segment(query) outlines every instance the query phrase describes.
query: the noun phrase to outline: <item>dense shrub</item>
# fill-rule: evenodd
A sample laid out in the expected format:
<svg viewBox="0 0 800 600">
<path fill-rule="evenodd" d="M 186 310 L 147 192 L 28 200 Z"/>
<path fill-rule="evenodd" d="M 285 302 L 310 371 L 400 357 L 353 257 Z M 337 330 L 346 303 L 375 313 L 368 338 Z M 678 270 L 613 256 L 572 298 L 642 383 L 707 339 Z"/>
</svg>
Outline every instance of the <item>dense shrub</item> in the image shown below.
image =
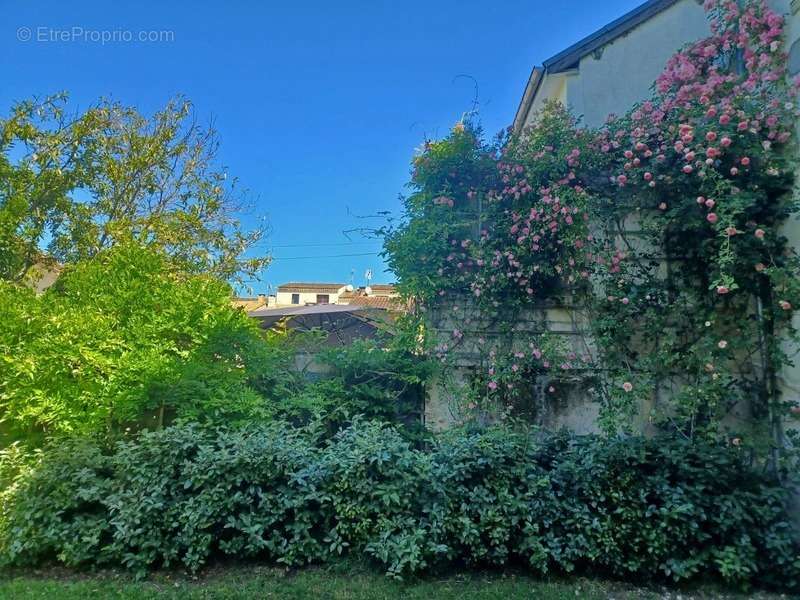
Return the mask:
<svg viewBox="0 0 800 600">
<path fill-rule="evenodd" d="M 14 437 L 50 436 L 114 431 L 129 426 L 159 426 L 173 419 L 218 423 L 263 417 L 271 411 L 265 398 L 285 395 L 291 375 L 287 366 L 294 355 L 291 345 L 262 332 L 254 321 L 230 306 L 231 286 L 210 276 L 185 274 L 160 252 L 128 243 L 66 268 L 54 286 L 38 297 L 25 287 L 0 280 L 0 422 Z"/>
<path fill-rule="evenodd" d="M 718 576 L 730 584 L 800 589 L 800 545 L 788 523 L 783 489 L 762 474 L 751 471 L 736 448 L 662 439 L 578 437 L 565 434 L 544 436 L 500 429 L 449 432 L 424 449 L 416 448 L 391 427 L 358 421 L 329 441 L 312 428 L 299 429 L 278 423 L 251 429 L 212 430 L 179 426 L 145 434 L 107 449 L 83 442 L 26 456 L 17 449 L 5 450 L 0 475 L 4 484 L 0 529 L 0 556 L 3 563 L 25 565 L 54 560 L 70 565 L 123 564 L 142 574 L 154 567 L 178 565 L 197 571 L 213 556 L 256 557 L 292 565 L 320 562 L 346 552 L 367 554 L 396 576 L 461 564 L 488 566 L 524 564 L 537 573 L 591 571 L 621 576 L 683 580 L 697 576 Z"/>
<path fill-rule="evenodd" d="M 420 416 L 424 400 L 425 381 L 431 376 L 433 365 L 424 355 L 411 352 L 406 338 L 408 327 L 404 322 L 393 326 L 393 335 L 371 339 L 356 340 L 345 346 L 326 347 L 316 353 L 315 361 L 327 371 L 324 378 L 308 384 L 298 391 L 283 398 L 276 405 L 278 415 L 297 423 L 316 421 L 324 425 L 331 434 L 348 425 L 356 418 L 404 424 L 403 432 L 410 437 L 417 438 L 423 435 Z"/>
</svg>

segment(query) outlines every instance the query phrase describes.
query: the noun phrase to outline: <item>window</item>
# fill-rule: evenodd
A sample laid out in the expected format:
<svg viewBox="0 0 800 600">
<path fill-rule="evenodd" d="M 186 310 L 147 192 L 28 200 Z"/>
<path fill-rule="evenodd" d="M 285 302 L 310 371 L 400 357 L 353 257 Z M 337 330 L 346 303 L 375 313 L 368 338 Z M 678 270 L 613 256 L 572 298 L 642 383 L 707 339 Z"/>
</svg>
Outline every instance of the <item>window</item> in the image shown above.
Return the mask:
<svg viewBox="0 0 800 600">
<path fill-rule="evenodd" d="M 293 293 L 291 296 L 291 303 L 294 304 L 299 304 L 300 302 L 300 294 L 298 293 Z"/>
<path fill-rule="evenodd" d="M 316 299 L 316 303 L 319 304 L 329 304 L 330 299 L 328 294 L 317 294 Z"/>
</svg>

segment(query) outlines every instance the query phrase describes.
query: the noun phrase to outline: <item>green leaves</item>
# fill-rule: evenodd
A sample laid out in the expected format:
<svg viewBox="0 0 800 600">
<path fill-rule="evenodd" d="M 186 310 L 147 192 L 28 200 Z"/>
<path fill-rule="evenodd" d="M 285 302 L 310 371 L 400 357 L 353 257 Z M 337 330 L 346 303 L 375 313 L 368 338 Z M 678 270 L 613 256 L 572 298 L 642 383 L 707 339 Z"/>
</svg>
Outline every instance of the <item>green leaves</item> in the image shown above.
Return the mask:
<svg viewBox="0 0 800 600">
<path fill-rule="evenodd" d="M 180 565 L 194 572 L 216 557 L 258 558 L 290 565 L 329 561 L 349 552 L 370 556 L 395 578 L 459 563 L 481 566 L 525 564 L 538 573 L 590 570 L 615 576 L 679 580 L 717 575 L 733 586 L 764 585 L 791 591 L 800 587 L 800 543 L 787 522 L 786 492 L 772 480 L 750 469 L 736 448 L 678 440 L 530 434 L 503 429 L 455 430 L 429 442 L 426 449 L 415 448 L 393 428 L 379 423 L 358 421 L 328 441 L 321 441 L 315 428 L 294 428 L 283 423 L 215 430 L 193 426 L 178 426 L 143 434 L 110 447 L 83 439 L 29 454 L 16 445 L 0 453 L 0 563 L 33 565 L 54 558 L 68 565 L 124 565 L 142 575 L 154 567 Z"/>
<path fill-rule="evenodd" d="M 150 117 L 114 102 L 103 100 L 77 116 L 66 115 L 66 96 L 61 95 L 38 102 L 22 102 L 12 108 L 8 117 L 0 120 L 0 279 L 21 281 L 45 254 L 67 264 L 89 258 L 117 244 L 133 241 L 159 249 L 189 272 L 214 274 L 222 279 L 251 278 L 269 263 L 269 257 L 245 254 L 263 235 L 262 226 L 247 230 L 238 221 L 246 203 L 235 179 L 228 179 L 227 170 L 217 162 L 218 141 L 216 131 L 198 126 L 187 100 L 176 98 Z"/>
<path fill-rule="evenodd" d="M 279 337 L 264 335 L 253 320 L 230 306 L 230 286 L 209 276 L 187 275 L 156 251 L 126 243 L 65 270 L 57 284 L 38 297 L 24 287 L 0 281 L 0 365 L 0 409 L 5 427 L 17 435 L 47 435 L 118 431 L 127 427 L 160 427 L 170 420 L 215 421 L 262 418 L 268 414 L 267 398 L 277 390 L 270 388 L 264 373 L 286 370 L 293 348 Z"/>
</svg>

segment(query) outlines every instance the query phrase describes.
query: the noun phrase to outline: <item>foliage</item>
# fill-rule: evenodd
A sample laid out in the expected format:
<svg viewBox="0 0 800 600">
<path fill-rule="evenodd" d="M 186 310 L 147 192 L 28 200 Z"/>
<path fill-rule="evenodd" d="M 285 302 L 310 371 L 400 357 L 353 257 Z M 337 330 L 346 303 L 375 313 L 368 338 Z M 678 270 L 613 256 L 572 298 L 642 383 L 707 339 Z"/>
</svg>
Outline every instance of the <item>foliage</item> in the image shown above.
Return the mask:
<svg viewBox="0 0 800 600">
<path fill-rule="evenodd" d="M 525 565 L 534 573 L 593 571 L 624 577 L 682 580 L 715 575 L 731 585 L 768 585 L 792 591 L 800 584 L 800 545 L 786 520 L 786 492 L 769 478 L 748 468 L 744 449 L 675 439 L 577 437 L 566 434 L 546 436 L 504 429 L 453 430 L 425 450 L 415 449 L 395 430 L 379 423 L 357 422 L 325 444 L 314 429 L 299 429 L 278 423 L 240 429 L 212 430 L 184 425 L 143 433 L 108 450 L 84 441 L 20 459 L 19 452 L 4 451 L 6 481 L 0 530 L 0 556 L 5 564 L 27 565 L 56 560 L 71 565 L 125 565 L 140 573 L 155 567 L 180 564 L 195 572 L 213 556 L 257 557 L 292 565 L 327 561 L 344 554 L 371 556 L 396 577 L 464 562 L 476 566 Z"/>
<path fill-rule="evenodd" d="M 420 422 L 419 418 L 425 394 L 424 386 L 432 371 L 431 363 L 425 357 L 408 350 L 397 337 L 392 336 L 387 339 L 373 339 L 357 340 L 346 346 L 327 348 L 320 352 L 314 359 L 329 369 L 326 379 L 319 383 L 323 390 L 332 386 L 338 386 L 342 393 L 337 397 L 328 397 L 328 419 L 334 423 L 343 424 L 351 421 L 356 415 L 385 422 L 405 422 L 412 427 Z"/>
<path fill-rule="evenodd" d="M 245 252 L 262 237 L 262 229 L 245 230 L 236 217 L 244 206 L 235 181 L 227 180 L 227 171 L 217 164 L 218 139 L 214 130 L 201 127 L 192 117 L 191 104 L 178 98 L 149 118 L 117 103 L 104 100 L 79 115 L 69 114 L 65 96 L 61 95 L 40 101 L 25 101 L 14 106 L 7 118 L 0 120 L 0 208 L 0 280 L 21 281 L 30 276 L 32 268 L 47 259 L 70 263 L 91 257 L 119 243 L 134 240 L 141 244 L 150 244 L 171 256 L 173 261 L 194 272 L 212 273 L 223 279 L 252 276 L 269 262 L 265 257 L 245 257 Z"/>
<path fill-rule="evenodd" d="M 230 307 L 230 286 L 210 276 L 185 274 L 156 251 L 125 243 L 65 270 L 55 285 L 38 297 L 23 286 L 0 281 L 0 409 L 3 423 L 19 434 L 43 433 L 47 435 L 108 431 L 125 426 L 159 426 L 171 419 L 218 422 L 263 417 L 269 413 L 265 397 L 284 394 L 293 384 L 288 368 L 293 346 L 282 338 L 264 335 L 247 315 Z"/>
<path fill-rule="evenodd" d="M 470 296 L 473 310 L 463 321 L 490 339 L 478 341 L 481 389 L 471 403 L 478 408 L 486 398 L 497 400 L 506 411 L 515 399 L 507 391 L 525 383 L 533 373 L 558 385 L 581 371 L 593 376 L 592 388 L 602 406 L 601 424 L 608 432 L 632 428 L 634 414 L 641 410 L 656 427 L 691 438 L 719 435 L 724 417 L 748 403 L 754 416 L 753 427 L 729 435 L 763 450 L 785 446 L 782 420 L 800 409 L 780 399 L 776 381 L 778 371 L 793 360 L 798 340 L 790 319 L 800 300 L 800 262 L 779 228 L 797 209 L 791 193 L 793 168 L 791 132 L 797 117 L 795 85 L 786 82 L 786 56 L 782 51 L 783 19 L 759 0 L 706 2 L 713 34 L 677 52 L 656 83 L 653 97 L 595 130 L 581 127 L 561 106 L 550 104 L 524 130 L 506 132 L 494 146 L 482 142 L 479 128 L 460 122 L 443 141 L 428 142 L 413 162 L 412 193 L 406 200 L 407 222 L 387 234 L 386 258 L 422 314 L 435 315 L 460 309 L 453 299 Z M 548 301 L 570 309 L 579 338 L 556 353 L 543 354 L 541 338 L 527 338 L 520 325 Z M 463 326 L 450 324 L 438 342 L 439 357 L 446 362 L 466 343 Z"/>
</svg>

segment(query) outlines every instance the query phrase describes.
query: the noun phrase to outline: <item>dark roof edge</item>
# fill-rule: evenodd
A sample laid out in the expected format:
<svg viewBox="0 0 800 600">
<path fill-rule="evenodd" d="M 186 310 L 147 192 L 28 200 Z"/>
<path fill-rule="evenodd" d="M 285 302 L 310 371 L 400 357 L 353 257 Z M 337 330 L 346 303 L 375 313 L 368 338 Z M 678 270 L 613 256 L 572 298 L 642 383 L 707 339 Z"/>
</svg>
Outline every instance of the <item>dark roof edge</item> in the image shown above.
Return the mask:
<svg viewBox="0 0 800 600">
<path fill-rule="evenodd" d="M 569 69 L 581 58 L 628 32 L 651 17 L 678 2 L 680 0 L 650 0 L 646 2 L 562 51 L 548 59 L 543 64 L 548 73 L 557 73 Z"/>
</svg>

